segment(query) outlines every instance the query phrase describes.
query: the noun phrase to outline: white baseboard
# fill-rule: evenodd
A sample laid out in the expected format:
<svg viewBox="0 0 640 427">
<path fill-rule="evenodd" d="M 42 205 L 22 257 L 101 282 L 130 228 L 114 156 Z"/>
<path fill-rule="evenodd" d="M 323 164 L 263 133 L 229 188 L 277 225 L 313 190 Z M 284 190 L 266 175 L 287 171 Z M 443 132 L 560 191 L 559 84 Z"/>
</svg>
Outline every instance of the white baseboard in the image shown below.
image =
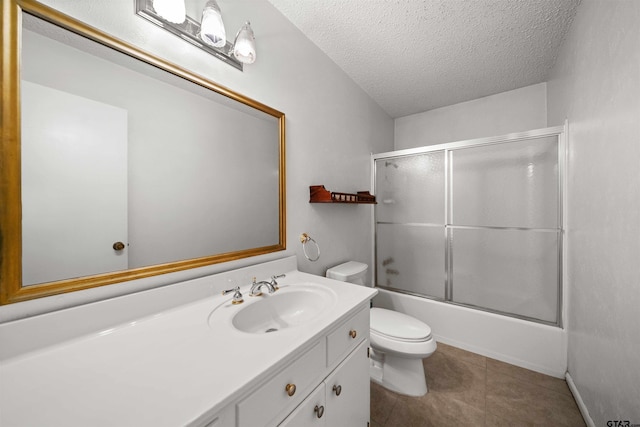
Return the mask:
<svg viewBox="0 0 640 427">
<path fill-rule="evenodd" d="M 564 379 L 566 371 L 562 371 L 559 369 L 553 369 L 546 366 L 517 358 L 499 351 L 494 351 L 481 346 L 471 345 L 465 342 L 459 341 L 435 334 L 433 335 L 437 342 L 440 342 L 468 351 L 487 357 L 504 362 L 509 364 L 540 373 L 560 379 Z"/>
<path fill-rule="evenodd" d="M 590 416 L 587 408 L 583 401 L 575 384 L 568 371 L 565 376 L 566 380 L 571 392 L 586 423 L 588 427 L 596 427 L 594 422 Z"/>
</svg>

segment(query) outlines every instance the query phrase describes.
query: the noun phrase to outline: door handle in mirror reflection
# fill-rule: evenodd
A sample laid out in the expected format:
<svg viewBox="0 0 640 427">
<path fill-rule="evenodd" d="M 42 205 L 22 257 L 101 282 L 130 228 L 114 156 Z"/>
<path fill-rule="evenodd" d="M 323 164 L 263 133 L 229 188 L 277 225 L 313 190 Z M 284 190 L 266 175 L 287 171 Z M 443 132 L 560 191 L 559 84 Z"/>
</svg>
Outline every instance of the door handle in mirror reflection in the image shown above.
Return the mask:
<svg viewBox="0 0 640 427">
<path fill-rule="evenodd" d="M 296 388 L 295 384 L 287 384 L 285 388 L 286 393 L 287 391 L 288 396 L 292 396 L 295 394 Z"/>
<path fill-rule="evenodd" d="M 357 334 L 356 330 L 350 330 L 349 335 L 350 337 L 355 339 L 357 335 Z"/>
<path fill-rule="evenodd" d="M 115 242 L 112 247 L 116 251 L 120 251 L 124 249 L 125 248 L 125 244 L 122 242 Z"/>
</svg>

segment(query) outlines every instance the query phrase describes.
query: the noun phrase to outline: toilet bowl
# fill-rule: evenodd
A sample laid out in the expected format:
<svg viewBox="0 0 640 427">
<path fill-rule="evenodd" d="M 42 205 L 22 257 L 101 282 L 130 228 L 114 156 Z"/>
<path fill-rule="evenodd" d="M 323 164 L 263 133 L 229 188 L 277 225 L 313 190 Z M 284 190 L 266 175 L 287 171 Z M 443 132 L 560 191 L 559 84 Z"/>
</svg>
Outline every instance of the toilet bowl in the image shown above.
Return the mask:
<svg viewBox="0 0 640 427">
<path fill-rule="evenodd" d="M 409 396 L 421 396 L 427 393 L 427 387 L 422 360 L 432 354 L 436 350 L 437 345 L 431 334 L 431 330 L 429 326 L 417 319 L 405 314 L 391 310 L 375 307 L 370 310 L 370 343 L 372 349 L 370 375 L 373 381 L 392 391 Z M 364 285 L 368 265 L 354 261 L 350 261 L 331 268 L 327 270 L 326 277 L 355 284 Z"/>
</svg>

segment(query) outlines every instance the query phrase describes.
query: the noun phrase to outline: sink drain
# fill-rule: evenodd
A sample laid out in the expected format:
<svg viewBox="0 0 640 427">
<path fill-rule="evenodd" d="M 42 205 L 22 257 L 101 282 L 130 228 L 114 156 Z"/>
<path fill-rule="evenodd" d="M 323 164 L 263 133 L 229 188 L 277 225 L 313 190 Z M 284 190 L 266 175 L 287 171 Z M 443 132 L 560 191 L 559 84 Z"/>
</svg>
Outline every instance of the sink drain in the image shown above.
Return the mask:
<svg viewBox="0 0 640 427">
<path fill-rule="evenodd" d="M 279 330 L 276 328 L 270 328 L 266 330 L 265 333 L 274 332 Z"/>
</svg>

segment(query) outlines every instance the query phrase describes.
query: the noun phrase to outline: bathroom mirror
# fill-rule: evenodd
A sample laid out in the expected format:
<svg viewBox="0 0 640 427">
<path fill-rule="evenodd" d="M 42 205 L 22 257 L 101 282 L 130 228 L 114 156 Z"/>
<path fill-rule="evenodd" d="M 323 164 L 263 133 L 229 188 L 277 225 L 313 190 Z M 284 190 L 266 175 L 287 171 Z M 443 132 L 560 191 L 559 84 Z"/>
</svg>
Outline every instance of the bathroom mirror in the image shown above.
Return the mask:
<svg viewBox="0 0 640 427">
<path fill-rule="evenodd" d="M 203 266 L 268 253 L 285 249 L 285 157 L 284 114 L 112 37 L 32 0 L 3 1 L 2 66 L 2 123 L 0 215 L 0 302 L 4 304 Z"/>
</svg>

